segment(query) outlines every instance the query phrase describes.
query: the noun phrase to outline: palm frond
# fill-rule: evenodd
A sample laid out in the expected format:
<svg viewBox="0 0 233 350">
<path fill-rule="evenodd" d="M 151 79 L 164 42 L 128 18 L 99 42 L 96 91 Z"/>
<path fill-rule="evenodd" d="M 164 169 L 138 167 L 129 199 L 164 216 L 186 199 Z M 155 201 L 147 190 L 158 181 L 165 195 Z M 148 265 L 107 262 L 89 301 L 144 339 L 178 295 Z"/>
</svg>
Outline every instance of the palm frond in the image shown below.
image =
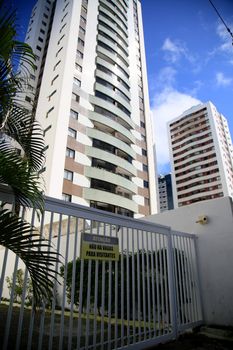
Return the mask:
<svg viewBox="0 0 233 350">
<path fill-rule="evenodd" d="M 44 203 L 43 195 L 42 193 L 41 182 L 38 177 L 38 172 L 33 171 L 29 168 L 27 160 L 23 159 L 16 151 L 16 150 L 12 148 L 5 142 L 0 144 L 0 183 L 4 183 L 10 186 L 13 192 L 15 198 L 15 202 L 20 204 L 26 207 L 32 207 L 36 208 L 41 211 L 43 211 Z"/>
<path fill-rule="evenodd" d="M 35 228 L 32 228 L 30 224 L 21 219 L 8 210 L 6 209 L 0 208 L 0 244 L 14 252 L 18 256 L 21 258 L 28 270 L 32 281 L 35 307 L 40 306 L 42 301 L 47 301 L 53 293 L 54 282 L 57 281 L 57 273 L 54 265 L 60 261 L 58 252 L 54 251 L 49 241 L 40 237 Z"/>
<path fill-rule="evenodd" d="M 27 112 L 24 108 L 14 105 L 10 111 L 3 131 L 9 136 L 20 144 L 24 152 L 24 158 L 27 159 L 29 167 L 34 171 L 39 171 L 43 165 L 44 159 L 44 143 L 43 132 L 40 124 L 36 121 L 31 113 Z"/>
</svg>

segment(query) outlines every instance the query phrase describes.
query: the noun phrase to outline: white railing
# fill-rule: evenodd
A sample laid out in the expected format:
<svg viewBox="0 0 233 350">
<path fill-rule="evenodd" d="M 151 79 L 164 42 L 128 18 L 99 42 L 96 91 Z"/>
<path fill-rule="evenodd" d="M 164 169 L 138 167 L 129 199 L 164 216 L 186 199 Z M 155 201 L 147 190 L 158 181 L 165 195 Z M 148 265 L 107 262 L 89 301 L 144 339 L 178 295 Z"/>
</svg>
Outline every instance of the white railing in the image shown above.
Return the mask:
<svg viewBox="0 0 233 350">
<path fill-rule="evenodd" d="M 26 212 L 26 219 L 31 221 L 63 256 L 62 262 L 56 264 L 56 270 L 62 274 L 59 278 L 60 284 L 55 281 L 54 288 L 55 295 L 47 305 L 42 305 L 40 311 L 35 314 L 33 310 L 29 275 L 21 261 L 12 253 L 0 246 L 0 293 L 1 301 L 0 308 L 1 320 L 0 333 L 3 337 L 3 349 L 101 349 L 118 349 L 123 348 L 142 349 L 160 342 L 174 338 L 186 328 L 200 324 L 202 320 L 195 247 L 196 236 L 179 232 L 174 232 L 170 228 L 77 205 L 46 197 L 45 211 L 39 221 L 34 210 Z M 80 237 L 82 232 L 104 236 L 119 238 L 119 261 L 80 260 Z M 1 193 L 0 198 L 6 202 L 7 194 Z"/>
</svg>

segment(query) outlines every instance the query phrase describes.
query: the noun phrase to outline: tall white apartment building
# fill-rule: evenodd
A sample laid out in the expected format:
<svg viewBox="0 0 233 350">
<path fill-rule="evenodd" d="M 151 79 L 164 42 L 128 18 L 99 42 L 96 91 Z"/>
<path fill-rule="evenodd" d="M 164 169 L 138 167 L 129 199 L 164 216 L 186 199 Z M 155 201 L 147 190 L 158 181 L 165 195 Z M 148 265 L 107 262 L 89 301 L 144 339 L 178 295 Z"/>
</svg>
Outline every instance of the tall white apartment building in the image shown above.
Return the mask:
<svg viewBox="0 0 233 350">
<path fill-rule="evenodd" d="M 142 20 L 140 0 L 38 0 L 33 9 L 25 41 L 33 48 L 37 60 L 35 73 L 31 74 L 30 89 L 25 98 L 27 102 L 31 103 L 36 112 L 36 117 L 43 125 L 46 145 L 46 162 L 43 175 L 45 180 L 47 195 L 80 204 L 134 217 L 139 217 L 157 212 L 152 134 L 152 127 L 150 117 Z"/>
<path fill-rule="evenodd" d="M 215 106 L 210 101 L 191 108 L 175 119 L 168 123 L 169 134 L 173 189 L 174 204 L 175 208 L 201 201 L 224 196 L 229 196 L 233 197 L 233 147 L 227 121 L 225 117 L 217 111 Z"/>
</svg>

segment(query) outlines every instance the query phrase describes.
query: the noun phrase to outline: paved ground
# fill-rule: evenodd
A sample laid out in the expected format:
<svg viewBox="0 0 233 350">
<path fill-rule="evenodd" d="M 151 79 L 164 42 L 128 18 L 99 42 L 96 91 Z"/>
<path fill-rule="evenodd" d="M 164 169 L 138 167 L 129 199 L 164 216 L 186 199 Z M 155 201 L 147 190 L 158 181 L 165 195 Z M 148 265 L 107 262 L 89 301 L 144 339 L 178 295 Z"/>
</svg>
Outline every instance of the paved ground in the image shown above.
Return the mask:
<svg viewBox="0 0 233 350">
<path fill-rule="evenodd" d="M 208 337 L 204 335 L 196 333 L 191 333 L 193 334 L 188 334 L 181 336 L 178 340 L 165 344 L 161 344 L 155 347 L 151 348 L 150 349 L 150 350 L 154 349 L 155 350 L 233 350 L 233 339 L 232 341 L 220 339 L 216 339 Z"/>
</svg>

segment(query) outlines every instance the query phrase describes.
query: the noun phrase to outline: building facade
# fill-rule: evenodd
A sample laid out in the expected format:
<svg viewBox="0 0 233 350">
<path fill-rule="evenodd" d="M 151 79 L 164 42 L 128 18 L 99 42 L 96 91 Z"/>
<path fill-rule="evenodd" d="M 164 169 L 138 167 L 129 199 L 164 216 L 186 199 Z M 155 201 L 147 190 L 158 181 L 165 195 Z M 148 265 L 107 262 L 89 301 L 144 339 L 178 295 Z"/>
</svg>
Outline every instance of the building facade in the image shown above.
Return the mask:
<svg viewBox="0 0 233 350">
<path fill-rule="evenodd" d="M 150 117 L 142 21 L 140 0 L 56 0 L 38 0 L 33 9 L 25 41 L 31 45 L 36 55 L 36 70 L 30 77 L 30 90 L 25 97 L 25 101 L 35 109 L 37 119 L 41 122 L 44 132 L 46 147 L 46 162 L 43 175 L 45 180 L 46 195 L 132 217 L 140 217 L 157 211 L 155 180 L 152 133 L 152 127 Z"/>
<path fill-rule="evenodd" d="M 171 174 L 168 174 L 164 175 L 159 175 L 158 180 L 159 203 L 160 207 L 160 212 L 164 212 L 164 211 L 173 209 L 174 207 L 173 201 L 172 184 L 172 179 Z"/>
<path fill-rule="evenodd" d="M 218 112 L 215 106 L 210 101 L 191 108 L 175 119 L 168 123 L 169 134 L 170 150 L 174 204 L 175 208 L 201 201 L 225 196 L 229 196 L 233 197 L 233 150 L 231 138 L 226 118 Z"/>
</svg>

